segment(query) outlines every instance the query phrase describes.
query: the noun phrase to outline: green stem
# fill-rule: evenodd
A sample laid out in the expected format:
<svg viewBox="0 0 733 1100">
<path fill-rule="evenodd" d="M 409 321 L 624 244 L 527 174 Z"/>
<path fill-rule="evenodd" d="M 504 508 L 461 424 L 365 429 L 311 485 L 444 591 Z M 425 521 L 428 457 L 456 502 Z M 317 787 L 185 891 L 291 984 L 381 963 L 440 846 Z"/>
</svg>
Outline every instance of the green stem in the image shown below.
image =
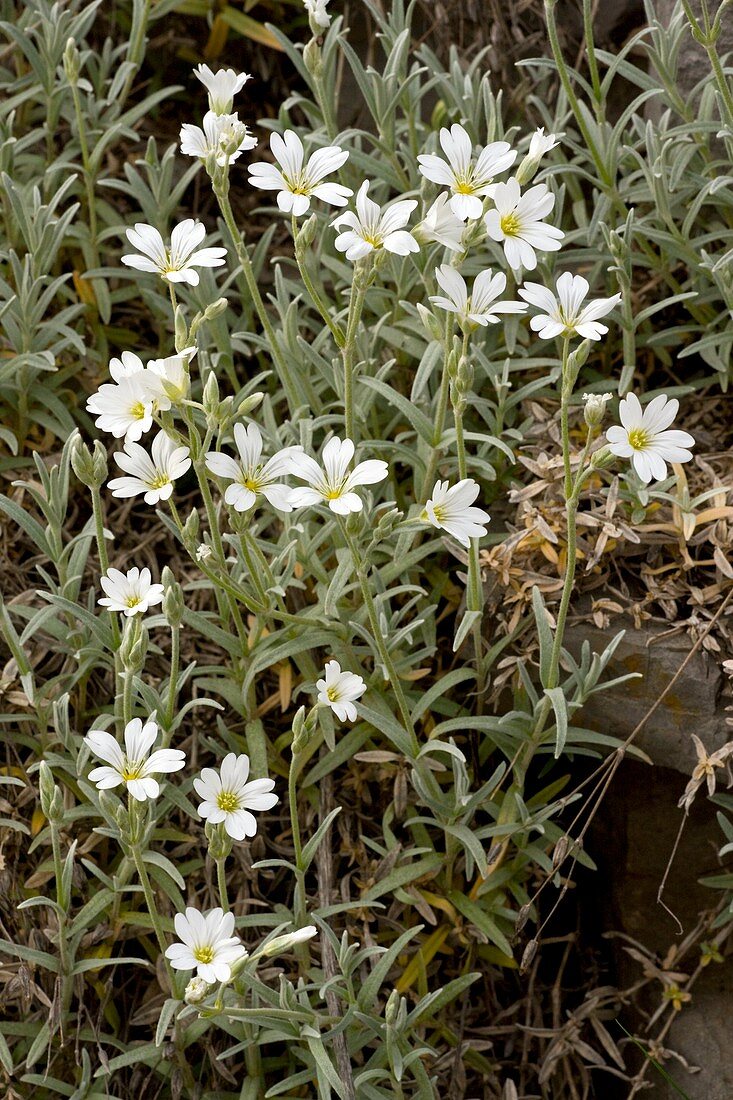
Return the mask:
<svg viewBox="0 0 733 1100">
<path fill-rule="evenodd" d="M 294 855 L 296 871 L 296 879 L 294 895 L 294 919 L 296 928 L 303 927 L 306 923 L 305 873 L 302 864 L 302 856 L 303 848 L 298 815 L 297 796 L 297 780 L 301 770 L 299 755 L 294 752 L 289 770 L 288 789 L 289 807 L 293 837 Z"/>
<path fill-rule="evenodd" d="M 69 951 L 69 939 L 67 930 L 68 914 L 70 899 L 66 897 L 63 885 L 63 863 L 61 855 L 59 828 L 56 821 L 51 821 L 50 825 L 55 879 L 56 883 L 56 900 L 64 915 L 57 913 L 59 962 L 62 978 L 62 1020 L 68 1012 L 73 994 L 73 980 L 72 969 Z"/>
<path fill-rule="evenodd" d="M 357 443 L 353 396 L 354 366 L 357 333 L 362 314 L 367 286 L 370 266 L 368 259 L 363 265 L 361 261 L 356 261 L 352 283 L 345 341 L 342 348 L 342 355 L 344 375 L 344 407 L 345 437 Z"/>
<path fill-rule="evenodd" d="M 177 683 L 180 666 L 180 627 L 177 623 L 171 626 L 171 645 L 170 676 L 168 688 L 168 697 L 166 711 L 166 730 L 163 736 L 163 747 L 167 747 L 169 732 L 175 713 L 175 709 L 177 689 Z"/>
<path fill-rule="evenodd" d="M 283 353 L 258 288 L 251 261 L 245 244 L 233 214 L 229 198 L 229 183 L 227 175 L 214 180 L 214 190 L 223 217 L 243 273 L 251 299 L 259 318 L 268 342 L 270 353 L 277 367 L 279 377 L 283 384 L 291 414 L 304 402 L 299 393 L 297 384 L 291 373 L 289 365 Z"/>
<path fill-rule="evenodd" d="M 225 868 L 226 858 L 216 860 L 217 876 L 217 883 L 221 906 L 225 913 L 229 911 L 230 907 L 228 897 Z"/>
<path fill-rule="evenodd" d="M 413 756 L 416 758 L 419 751 L 419 745 L 410 710 L 395 666 L 382 633 L 376 608 L 369 586 L 368 577 L 355 542 L 349 534 L 345 524 L 341 522 L 341 529 L 350 551 L 356 575 L 360 585 L 363 600 L 367 613 L 374 642 L 393 689 L 405 728 L 411 740 Z"/>
<path fill-rule="evenodd" d="M 100 266 L 97 237 L 97 215 L 94 188 L 95 181 L 90 162 L 85 126 L 77 83 L 72 82 L 71 87 L 82 159 L 87 211 L 89 220 L 89 228 L 93 262 L 92 266 L 96 268 Z"/>
<path fill-rule="evenodd" d="M 601 83 L 594 45 L 592 0 L 583 0 L 583 10 L 584 36 L 586 52 L 593 93 L 596 116 L 599 122 L 604 121 L 603 98 Z"/>
<path fill-rule="evenodd" d="M 109 560 L 104 533 L 104 514 L 99 487 L 92 487 L 91 492 L 97 550 L 102 575 L 106 575 L 109 569 Z M 119 648 L 120 640 L 120 633 L 117 612 L 109 611 L 113 643 L 113 647 L 115 651 Z"/>
<path fill-rule="evenodd" d="M 145 38 L 150 14 L 151 0 L 133 0 L 133 18 L 130 41 L 128 45 L 126 60 L 132 67 L 126 79 L 125 84 L 120 96 L 119 105 L 121 110 L 130 93 L 133 82 L 142 62 L 144 54 Z"/>
<path fill-rule="evenodd" d="M 345 341 L 345 333 L 339 324 L 332 319 L 330 313 L 309 273 L 307 265 L 307 250 L 299 241 L 299 231 L 296 216 L 292 215 L 291 225 L 297 265 L 301 276 L 312 301 L 321 317 L 331 332 L 338 347 L 343 348 Z"/>
<path fill-rule="evenodd" d="M 571 392 L 567 378 L 569 354 L 569 338 L 565 337 L 563 341 L 562 362 L 562 370 L 560 379 L 561 397 L 561 424 L 562 450 L 564 474 L 564 492 L 566 500 L 570 497 L 572 488 L 572 481 L 570 455 L 569 424 L 569 403 Z"/>
<path fill-rule="evenodd" d="M 483 609 L 483 595 L 480 574 L 479 547 L 477 539 L 470 539 L 468 567 L 468 580 L 466 596 L 466 605 L 467 613 L 481 613 Z M 459 477 L 461 481 L 467 479 L 467 463 L 463 421 L 463 399 L 459 396 L 454 404 L 454 416 Z M 480 617 L 476 619 L 471 628 L 479 689 L 482 690 L 483 676 L 483 641 Z M 466 343 L 464 338 L 464 355 Z"/>
<path fill-rule="evenodd" d="M 171 982 L 171 988 L 173 988 L 173 978 L 169 962 L 164 956 L 168 945 L 166 941 L 150 880 L 144 863 L 139 845 L 137 843 L 131 846 L 132 853 L 136 868 L 155 933 Z"/>
<path fill-rule="evenodd" d="M 445 326 L 445 347 L 443 364 L 434 421 L 433 444 L 431 453 L 422 486 L 421 499 L 425 499 L 430 494 L 437 471 L 442 448 L 441 444 L 447 413 L 450 388 L 450 381 L 448 363 L 452 350 L 452 344 L 453 322 L 451 314 L 447 314 Z"/>
</svg>

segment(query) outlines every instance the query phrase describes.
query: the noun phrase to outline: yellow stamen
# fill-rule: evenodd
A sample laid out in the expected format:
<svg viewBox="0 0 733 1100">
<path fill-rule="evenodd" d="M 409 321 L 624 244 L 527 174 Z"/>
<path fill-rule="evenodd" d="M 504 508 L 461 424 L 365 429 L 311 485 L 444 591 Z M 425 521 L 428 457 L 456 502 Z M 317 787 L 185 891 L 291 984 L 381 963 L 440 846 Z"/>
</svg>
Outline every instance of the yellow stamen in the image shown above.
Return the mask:
<svg viewBox="0 0 733 1100">
<path fill-rule="evenodd" d="M 218 808 L 227 813 L 232 813 L 239 809 L 239 799 L 233 792 L 223 790 L 218 793 L 216 801 Z"/>
<path fill-rule="evenodd" d="M 211 947 L 207 946 L 201 946 L 194 949 L 193 955 L 197 962 L 204 964 L 210 964 L 214 958 L 214 953 Z"/>
<path fill-rule="evenodd" d="M 503 216 L 500 220 L 500 227 L 505 236 L 515 236 L 521 231 L 521 224 L 519 219 L 515 213 L 511 213 Z"/>
<path fill-rule="evenodd" d="M 649 435 L 643 428 L 635 428 L 628 432 L 628 441 L 629 445 L 636 450 L 644 450 L 649 444 Z"/>
</svg>

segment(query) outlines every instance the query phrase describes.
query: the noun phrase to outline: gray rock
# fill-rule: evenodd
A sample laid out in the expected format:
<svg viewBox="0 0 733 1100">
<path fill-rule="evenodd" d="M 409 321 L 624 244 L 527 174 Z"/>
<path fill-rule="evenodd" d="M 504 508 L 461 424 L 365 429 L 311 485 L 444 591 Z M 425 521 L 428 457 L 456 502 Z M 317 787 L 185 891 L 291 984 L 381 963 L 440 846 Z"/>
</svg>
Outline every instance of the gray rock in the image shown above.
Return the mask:
<svg viewBox="0 0 733 1100">
<path fill-rule="evenodd" d="M 689 653 L 692 644 L 687 634 L 670 635 L 662 626 L 650 624 L 637 631 L 626 621 L 614 620 L 613 630 L 601 630 L 585 623 L 571 626 L 566 635 L 566 644 L 571 653 L 577 654 L 583 641 L 587 640 L 595 652 L 601 652 L 617 630 L 626 629 L 625 636 L 616 651 L 604 678 L 609 679 L 629 673 L 640 673 L 641 677 L 593 695 L 574 721 L 578 724 L 625 739 L 660 697 Z M 635 739 L 635 744 L 650 756 L 654 763 L 689 775 L 697 759 L 691 734 L 696 734 L 712 752 L 733 738 L 733 731 L 726 723 L 725 702 L 721 699 L 722 679 L 720 668 L 707 654 L 699 650 L 690 661 L 677 682 Z"/>
</svg>

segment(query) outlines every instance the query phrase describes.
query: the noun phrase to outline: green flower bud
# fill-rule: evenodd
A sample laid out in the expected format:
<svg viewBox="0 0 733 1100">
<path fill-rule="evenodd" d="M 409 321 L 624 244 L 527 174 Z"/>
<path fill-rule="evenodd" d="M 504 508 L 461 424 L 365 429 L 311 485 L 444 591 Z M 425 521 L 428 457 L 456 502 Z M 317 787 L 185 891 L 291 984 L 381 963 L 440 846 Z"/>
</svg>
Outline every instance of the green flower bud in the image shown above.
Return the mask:
<svg viewBox="0 0 733 1100">
<path fill-rule="evenodd" d="M 214 861 L 218 862 L 227 858 L 231 852 L 233 846 L 233 842 L 222 825 L 207 822 L 205 826 L 205 832 L 208 842 L 208 848 L 209 854 Z"/>
<path fill-rule="evenodd" d="M 320 29 L 311 25 L 311 31 L 314 37 L 310 39 L 304 48 L 303 53 L 303 61 L 308 71 L 313 77 L 317 79 L 321 77 L 323 72 L 323 65 L 321 51 L 317 38 L 320 33 Z"/>
<path fill-rule="evenodd" d="M 255 410 L 260 404 L 264 397 L 264 392 L 258 391 L 247 397 L 241 402 L 236 411 L 236 418 L 240 418 L 249 414 Z"/>
<path fill-rule="evenodd" d="M 214 372 L 212 370 L 208 376 L 204 387 L 202 404 L 207 415 L 215 414 L 218 410 L 220 399 L 218 381 Z"/>
<path fill-rule="evenodd" d="M 429 340 L 442 341 L 442 333 L 440 323 L 433 313 L 420 303 L 417 303 L 417 311 Z"/>
<path fill-rule="evenodd" d="M 586 425 L 592 428 L 600 426 L 605 416 L 606 403 L 612 399 L 612 393 L 605 393 L 603 394 L 583 394 L 584 408 L 584 417 Z"/>
<path fill-rule="evenodd" d="M 295 243 L 297 249 L 306 249 L 313 243 L 316 237 L 318 225 L 317 215 L 313 214 L 303 223 L 296 236 Z"/>
<path fill-rule="evenodd" d="M 611 467 L 615 461 L 615 457 L 607 446 L 603 446 L 599 450 L 595 451 L 591 457 L 590 465 L 594 469 L 606 469 Z"/>
<path fill-rule="evenodd" d="M 57 789 L 53 777 L 51 769 L 45 761 L 41 761 L 39 769 L 39 789 L 41 805 L 42 810 L 46 818 L 50 820 L 52 802 Z"/>
<path fill-rule="evenodd" d="M 200 519 L 197 509 L 192 509 L 183 527 L 182 533 L 182 537 L 184 544 L 187 548 L 199 542 Z"/>
<path fill-rule="evenodd" d="M 143 625 L 141 617 L 136 615 L 128 618 L 125 624 L 123 635 L 119 651 L 120 663 L 125 672 L 139 672 L 143 667 L 147 651 L 149 638 L 147 629 Z"/>
<path fill-rule="evenodd" d="M 79 481 L 90 489 L 100 489 L 107 477 L 108 469 L 106 450 L 98 439 L 94 444 L 93 451 L 84 444 L 78 432 L 71 448 L 70 459 L 73 470 Z"/>
<path fill-rule="evenodd" d="M 185 604 L 181 586 L 168 566 L 163 569 L 161 580 L 165 588 L 162 608 L 166 619 L 170 627 L 177 627 L 181 625 L 185 609 Z"/>
<path fill-rule="evenodd" d="M 365 519 L 362 511 L 358 512 L 351 512 L 346 519 L 346 530 L 349 535 L 357 538 L 362 534 L 365 529 Z"/>
<path fill-rule="evenodd" d="M 73 37 L 68 37 L 63 56 L 63 65 L 65 74 L 70 84 L 74 87 L 78 82 L 79 76 L 81 68 L 80 55 Z"/>
<path fill-rule="evenodd" d="M 184 313 L 183 308 L 180 304 L 176 307 L 174 319 L 174 339 L 176 351 L 180 352 L 189 346 L 189 338 L 188 329 Z"/>
</svg>

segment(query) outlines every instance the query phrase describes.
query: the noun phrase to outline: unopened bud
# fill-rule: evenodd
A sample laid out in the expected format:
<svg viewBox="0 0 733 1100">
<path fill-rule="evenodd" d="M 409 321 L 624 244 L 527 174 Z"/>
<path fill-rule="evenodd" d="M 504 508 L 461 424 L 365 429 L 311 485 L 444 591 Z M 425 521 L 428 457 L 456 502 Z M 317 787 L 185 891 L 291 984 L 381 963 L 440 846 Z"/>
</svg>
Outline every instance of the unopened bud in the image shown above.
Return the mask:
<svg viewBox="0 0 733 1100">
<path fill-rule="evenodd" d="M 188 329 L 183 308 L 180 304 L 176 307 L 174 319 L 174 339 L 176 351 L 180 353 L 187 347 L 189 343 Z"/>
<path fill-rule="evenodd" d="M 365 521 L 363 511 L 351 512 L 346 519 L 346 531 L 350 536 L 358 538 L 363 532 L 365 528 Z"/>
<path fill-rule="evenodd" d="M 564 834 L 558 841 L 554 849 L 552 857 L 552 864 L 553 868 L 558 868 L 564 861 L 570 846 L 570 839 Z"/>
<path fill-rule="evenodd" d="M 182 589 L 168 566 L 163 569 L 161 580 L 164 586 L 164 594 L 162 606 L 164 615 L 170 627 L 177 627 L 181 625 L 185 609 L 185 604 Z"/>
<path fill-rule="evenodd" d="M 105 449 L 99 440 L 95 441 L 93 450 L 88 447 L 77 433 L 76 437 L 72 445 L 70 456 L 71 465 L 79 481 L 90 489 L 99 489 L 104 484 L 108 472 L 107 457 Z"/>
<path fill-rule="evenodd" d="M 236 417 L 239 418 L 248 415 L 258 407 L 264 398 L 264 392 L 258 391 L 247 397 L 241 402 L 236 411 Z"/>
<path fill-rule="evenodd" d="M 200 529 L 200 519 L 197 509 L 192 509 L 182 529 L 182 537 L 185 547 L 197 543 Z"/>
<path fill-rule="evenodd" d="M 417 311 L 426 333 L 430 340 L 442 341 L 442 334 L 440 322 L 431 311 L 420 303 L 417 303 Z"/>
<path fill-rule="evenodd" d="M 41 761 L 39 769 L 39 789 L 41 805 L 42 810 L 46 818 L 50 820 L 50 815 L 52 802 L 56 788 L 51 769 L 45 761 Z"/>
<path fill-rule="evenodd" d="M 584 417 L 586 425 L 591 428 L 600 426 L 605 416 L 605 411 L 606 405 L 612 398 L 612 393 L 606 393 L 602 394 L 583 394 L 584 408 Z"/>
<path fill-rule="evenodd" d="M 119 651 L 120 662 L 123 670 L 130 672 L 139 672 L 143 667 L 148 646 L 148 630 L 143 626 L 141 616 L 132 616 L 126 621 Z"/>
<path fill-rule="evenodd" d="M 320 31 L 318 27 L 311 23 L 311 30 L 314 36 L 305 46 L 303 52 L 303 61 L 309 73 L 317 79 L 320 78 L 323 72 L 323 66 L 321 50 L 317 40 Z"/>
<path fill-rule="evenodd" d="M 207 996 L 212 986 L 202 978 L 198 976 L 193 976 L 186 986 L 184 994 L 184 1000 L 186 1004 L 193 1005 L 200 1004 Z"/>
<path fill-rule="evenodd" d="M 231 852 L 233 846 L 233 842 L 224 828 L 220 825 L 207 822 L 205 826 L 205 832 L 208 842 L 208 846 L 209 854 L 216 863 L 226 859 Z"/>
<path fill-rule="evenodd" d="M 612 466 L 616 458 L 607 446 L 603 446 L 592 454 L 590 464 L 593 469 L 606 469 Z"/>
<path fill-rule="evenodd" d="M 301 249 L 308 248 L 314 241 L 317 233 L 318 225 L 318 220 L 316 215 L 312 214 L 303 224 L 297 233 L 295 240 L 296 248 Z"/>
<path fill-rule="evenodd" d="M 219 403 L 220 399 L 218 381 L 214 372 L 212 370 L 208 376 L 204 387 L 202 404 L 207 415 L 215 414 L 218 410 Z"/>
<path fill-rule="evenodd" d="M 391 993 L 387 1001 L 385 1008 L 385 1021 L 388 1028 L 393 1028 L 397 1021 L 399 1013 L 400 1003 L 400 994 L 395 988 Z"/>
<path fill-rule="evenodd" d="M 68 37 L 63 56 L 63 65 L 65 74 L 70 84 L 77 85 L 81 67 L 80 55 L 73 37 Z"/>
<path fill-rule="evenodd" d="M 316 718 L 316 707 L 306 714 L 306 706 L 301 706 L 294 717 L 292 728 L 293 735 L 292 744 L 292 752 L 293 756 L 300 754 L 305 748 L 308 743 L 315 728 Z"/>
<path fill-rule="evenodd" d="M 524 928 L 530 916 L 532 908 L 531 903 L 527 903 L 521 907 L 518 913 L 515 928 L 515 933 L 518 935 Z"/>
<path fill-rule="evenodd" d="M 275 937 L 264 944 L 252 957 L 268 957 L 284 953 L 299 944 L 308 941 L 317 934 L 317 928 L 313 925 L 309 925 L 293 932 Z"/>
</svg>

